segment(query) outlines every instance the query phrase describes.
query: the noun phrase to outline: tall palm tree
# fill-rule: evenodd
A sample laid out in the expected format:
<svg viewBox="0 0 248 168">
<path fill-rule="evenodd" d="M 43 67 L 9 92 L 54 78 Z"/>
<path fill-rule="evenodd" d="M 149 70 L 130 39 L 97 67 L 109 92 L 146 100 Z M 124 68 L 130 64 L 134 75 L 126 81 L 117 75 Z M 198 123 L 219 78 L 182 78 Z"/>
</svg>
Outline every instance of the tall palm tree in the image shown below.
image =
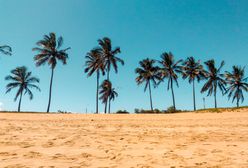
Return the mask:
<svg viewBox="0 0 248 168">
<path fill-rule="evenodd" d="M 242 68 L 237 66 L 233 66 L 232 68 L 232 72 L 228 72 L 226 71 L 225 75 L 227 83 L 229 85 L 227 88 L 226 93 L 228 93 L 228 96 L 229 100 L 232 96 L 233 97 L 232 101 L 233 103 L 235 99 L 237 100 L 236 105 L 237 103 L 237 107 L 239 107 L 240 99 L 243 103 L 244 100 L 243 91 L 248 91 L 248 85 L 247 80 L 248 78 L 246 77 L 245 76 L 245 67 Z"/>
<path fill-rule="evenodd" d="M 12 70 L 11 73 L 13 75 L 10 75 L 6 76 L 5 80 L 12 81 L 6 85 L 6 93 L 10 92 L 12 89 L 16 88 L 18 89 L 16 95 L 14 99 L 15 102 L 19 96 L 18 112 L 20 112 L 21 103 L 23 94 L 28 94 L 31 101 L 33 98 L 33 94 L 31 90 L 30 89 L 34 88 L 40 91 L 40 88 L 34 83 L 39 83 L 39 79 L 35 77 L 33 77 L 31 72 L 28 72 L 26 67 L 24 66 L 20 67 L 16 67 L 18 68 Z"/>
<path fill-rule="evenodd" d="M 105 105 L 105 114 L 107 111 L 107 101 L 109 104 L 108 113 L 110 113 L 111 101 L 112 100 L 114 100 L 118 95 L 118 94 L 112 86 L 112 83 L 110 81 L 106 80 L 105 79 L 101 85 L 101 89 L 100 92 L 101 96 L 100 98 Z"/>
<path fill-rule="evenodd" d="M 51 69 L 50 87 L 49 92 L 49 99 L 48 103 L 47 112 L 48 113 L 50 109 L 51 98 L 52 90 L 52 86 L 53 80 L 54 70 L 56 66 L 58 61 L 60 61 L 65 65 L 67 62 L 68 57 L 67 50 L 69 50 L 71 48 L 69 47 L 65 49 L 60 49 L 63 44 L 63 38 L 60 36 L 57 40 L 55 33 L 51 33 L 48 35 L 44 35 L 44 38 L 41 40 L 37 42 L 38 47 L 33 48 L 33 52 L 34 51 L 40 52 L 36 55 L 35 54 L 34 60 L 36 61 L 36 65 L 37 67 L 43 65 L 45 65 L 47 62 Z"/>
<path fill-rule="evenodd" d="M 103 76 L 105 74 L 104 61 L 102 57 L 101 52 L 99 48 L 96 48 L 87 53 L 86 57 L 85 55 L 86 61 L 86 63 L 85 74 L 86 72 L 88 77 L 92 76 L 92 74 L 96 72 L 97 80 L 96 98 L 96 112 L 98 115 L 98 102 L 99 86 L 100 70 Z"/>
<path fill-rule="evenodd" d="M 102 55 L 105 61 L 104 61 L 107 72 L 107 80 L 109 80 L 109 75 L 111 68 L 112 65 L 116 73 L 118 72 L 118 68 L 117 63 L 122 63 L 120 64 L 124 65 L 124 61 L 120 58 L 115 55 L 119 54 L 121 52 L 120 47 L 117 47 L 113 49 L 111 39 L 107 37 L 102 38 L 104 39 L 99 39 L 98 42 L 102 51 Z"/>
<path fill-rule="evenodd" d="M 2 45 L 4 46 L 0 46 L 0 53 L 2 53 L 6 55 L 11 55 L 12 54 L 12 50 L 10 46 L 6 45 Z"/>
<path fill-rule="evenodd" d="M 152 97 L 151 88 L 151 82 L 153 83 L 154 87 L 156 87 L 158 82 L 159 81 L 161 80 L 159 72 L 159 67 L 154 65 L 155 64 L 155 60 L 152 60 L 147 58 L 139 62 L 140 66 L 141 67 L 136 68 L 135 72 L 139 75 L 136 77 L 136 81 L 138 85 L 145 83 L 145 86 L 144 91 L 146 91 L 147 87 L 149 88 L 150 102 L 151 110 L 153 111 Z"/>
<path fill-rule="evenodd" d="M 120 47 L 117 47 L 113 48 L 112 45 L 111 39 L 107 37 L 102 38 L 104 39 L 100 39 L 99 38 L 98 43 L 101 49 L 102 55 L 102 56 L 104 59 L 104 65 L 106 69 L 107 73 L 107 80 L 110 80 L 110 76 L 109 78 L 111 67 L 113 67 L 115 72 L 117 73 L 118 71 L 118 67 L 117 63 L 121 63 L 121 65 L 124 65 L 124 61 L 120 58 L 116 56 L 117 54 L 121 53 Z"/>
<path fill-rule="evenodd" d="M 194 110 L 196 110 L 195 97 L 195 80 L 196 78 L 197 82 L 200 82 L 200 80 L 204 79 L 206 75 L 205 70 L 204 70 L 202 65 L 200 64 L 200 60 L 197 61 L 193 58 L 195 57 L 188 57 L 183 63 L 182 71 L 182 75 L 183 79 L 187 79 L 188 78 L 189 83 L 193 83 L 193 102 Z"/>
<path fill-rule="evenodd" d="M 215 66 L 215 62 L 212 58 L 212 60 L 206 61 L 205 64 L 207 68 L 206 74 L 207 80 L 207 82 L 206 82 L 201 90 L 201 93 L 208 91 L 208 92 L 207 96 L 211 96 L 213 92 L 214 96 L 215 106 L 216 109 L 217 107 L 217 100 L 216 96 L 217 92 L 217 88 L 219 88 L 223 95 L 225 93 L 226 87 L 225 89 L 226 82 L 223 78 L 224 76 L 225 75 L 221 74 L 221 70 L 225 63 L 222 61 L 220 66 L 218 68 Z"/>
<path fill-rule="evenodd" d="M 181 66 L 179 65 L 182 61 L 181 59 L 177 61 L 174 60 L 174 57 L 172 53 L 170 52 L 168 53 L 164 52 L 161 56 L 161 60 L 159 62 L 161 66 L 160 71 L 161 79 L 162 79 L 161 81 L 166 78 L 168 78 L 168 81 L 167 90 L 171 89 L 173 102 L 173 107 L 175 111 L 176 109 L 175 100 L 173 86 L 173 82 L 175 82 L 178 87 L 178 80 L 177 82 L 178 77 L 177 73 L 180 73 L 181 71 Z"/>
</svg>

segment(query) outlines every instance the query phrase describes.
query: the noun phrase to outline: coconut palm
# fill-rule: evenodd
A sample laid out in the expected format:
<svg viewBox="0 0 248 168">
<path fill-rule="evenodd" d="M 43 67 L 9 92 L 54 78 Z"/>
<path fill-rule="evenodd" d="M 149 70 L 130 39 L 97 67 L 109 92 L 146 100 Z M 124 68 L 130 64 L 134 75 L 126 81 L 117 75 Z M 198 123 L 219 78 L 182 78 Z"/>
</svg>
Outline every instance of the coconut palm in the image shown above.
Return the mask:
<svg viewBox="0 0 248 168">
<path fill-rule="evenodd" d="M 100 49 L 98 48 L 96 48 L 87 53 L 86 57 L 85 55 L 86 61 L 86 63 L 85 74 L 86 72 L 88 77 L 92 76 L 92 74 L 96 73 L 97 80 L 96 99 L 96 112 L 98 115 L 98 100 L 99 86 L 100 70 L 103 76 L 105 73 L 104 64 Z"/>
<path fill-rule="evenodd" d="M 112 86 L 112 83 L 109 81 L 108 80 L 104 80 L 102 84 L 101 83 L 101 88 L 100 92 L 101 96 L 100 98 L 105 105 L 105 111 L 104 111 L 106 114 L 107 110 L 107 101 L 109 104 L 108 113 L 110 113 L 111 101 L 113 101 L 118 95 L 118 94 Z"/>
<path fill-rule="evenodd" d="M 144 91 L 146 91 L 148 86 L 149 89 L 150 101 L 151 110 L 153 111 L 152 97 L 151 88 L 151 81 L 153 85 L 155 88 L 160 80 L 161 80 L 159 72 L 159 67 L 154 65 L 155 64 L 155 60 L 152 60 L 147 58 L 139 62 L 140 66 L 141 67 L 136 68 L 135 73 L 139 74 L 138 75 L 136 78 L 136 81 L 138 85 L 145 83 L 145 86 Z"/>
<path fill-rule="evenodd" d="M 18 68 L 12 70 L 11 73 L 11 75 L 6 76 L 5 80 L 12 81 L 6 85 L 6 93 L 10 92 L 12 89 L 17 88 L 17 92 L 14 100 L 15 102 L 19 96 L 18 112 L 20 112 L 21 104 L 23 93 L 26 94 L 28 94 L 31 101 L 33 98 L 33 94 L 31 90 L 30 89 L 34 88 L 40 91 L 40 88 L 34 83 L 39 83 L 39 79 L 35 77 L 33 77 L 31 72 L 28 72 L 26 67 L 24 66 L 20 67 L 16 67 Z"/>
<path fill-rule="evenodd" d="M 197 82 L 200 82 L 200 80 L 204 79 L 206 75 L 205 71 L 204 71 L 203 67 L 200 63 L 200 60 L 197 61 L 193 58 L 195 57 L 188 57 L 183 63 L 182 71 L 182 75 L 183 79 L 187 79 L 187 77 L 190 84 L 193 83 L 193 102 L 194 110 L 196 110 L 195 97 L 195 80 L 197 80 Z"/>
<path fill-rule="evenodd" d="M 237 107 L 239 107 L 240 99 L 243 103 L 244 100 L 243 91 L 248 91 L 248 85 L 247 80 L 248 78 L 246 77 L 245 76 L 245 67 L 232 66 L 232 72 L 228 72 L 226 71 L 225 75 L 227 83 L 229 85 L 227 88 L 226 93 L 228 93 L 228 96 L 229 100 L 232 96 L 233 97 L 232 101 L 233 103 L 236 98 L 236 100 Z"/>
<path fill-rule="evenodd" d="M 170 52 L 168 53 L 164 52 L 161 56 L 161 60 L 159 62 L 161 66 L 160 71 L 161 79 L 162 79 L 161 81 L 167 78 L 168 80 L 167 90 L 171 89 L 173 102 L 173 107 L 175 111 L 176 109 L 175 100 L 173 86 L 174 81 L 178 87 L 178 80 L 177 82 L 178 77 L 177 73 L 180 73 L 181 71 L 181 66 L 179 64 L 183 61 L 181 60 L 175 61 L 173 54 Z"/>
<path fill-rule="evenodd" d="M 107 74 L 107 80 L 110 80 L 110 76 L 109 78 L 111 67 L 113 67 L 115 72 L 117 73 L 118 71 L 118 63 L 121 63 L 121 65 L 124 65 L 124 61 L 120 58 L 115 55 L 119 54 L 121 52 L 120 47 L 117 47 L 113 48 L 112 45 L 111 39 L 107 37 L 102 38 L 104 39 L 99 39 L 98 42 L 101 49 L 102 56 L 104 59 L 104 67 L 106 68 Z"/>
<path fill-rule="evenodd" d="M 224 76 L 225 75 L 221 74 L 221 70 L 225 63 L 222 61 L 220 66 L 217 68 L 215 64 L 215 62 L 212 58 L 212 60 L 206 61 L 205 64 L 207 68 L 206 74 L 207 80 L 207 82 L 206 82 L 201 90 L 201 93 L 208 91 L 207 97 L 208 96 L 212 96 L 210 95 L 214 94 L 215 108 L 217 108 L 217 100 L 216 96 L 217 92 L 217 88 L 219 88 L 222 93 L 223 94 L 224 94 L 226 89 L 225 88 L 226 82 L 223 78 Z"/>
<path fill-rule="evenodd" d="M 124 65 L 124 61 L 120 58 L 115 55 L 119 54 L 121 52 L 120 47 L 117 47 L 113 49 L 111 40 L 107 37 L 102 38 L 104 39 L 99 39 L 98 42 L 100 46 L 102 52 L 102 56 L 104 59 L 104 65 L 107 71 L 107 80 L 109 80 L 109 75 L 111 68 L 112 65 L 116 73 L 118 72 L 118 68 L 117 63 L 122 63 L 120 64 Z"/>
<path fill-rule="evenodd" d="M 108 108 L 110 114 L 111 105 L 111 101 L 114 101 L 117 96 L 118 98 L 118 93 L 114 90 L 116 89 L 111 87 L 109 91 L 109 107 L 108 105 L 109 110 Z"/>
<path fill-rule="evenodd" d="M 71 49 L 69 48 L 71 47 L 64 49 L 60 49 L 63 44 L 63 38 L 60 36 L 57 40 L 55 33 L 51 33 L 48 35 L 44 35 L 44 38 L 41 40 L 37 42 L 38 47 L 33 48 L 33 51 L 37 51 L 38 53 L 39 54 L 35 55 L 34 59 L 36 62 L 36 66 L 38 67 L 47 63 L 51 68 L 50 88 L 49 89 L 49 99 L 48 103 L 47 112 L 49 112 L 50 108 L 51 98 L 52 90 L 52 86 L 53 80 L 54 70 L 56 66 L 58 61 L 60 61 L 65 65 L 67 62 L 68 57 L 67 50 Z"/>
<path fill-rule="evenodd" d="M 4 46 L 0 46 L 0 53 L 3 53 L 5 55 L 11 55 L 12 54 L 12 50 L 10 46 L 6 45 L 2 45 Z"/>
</svg>

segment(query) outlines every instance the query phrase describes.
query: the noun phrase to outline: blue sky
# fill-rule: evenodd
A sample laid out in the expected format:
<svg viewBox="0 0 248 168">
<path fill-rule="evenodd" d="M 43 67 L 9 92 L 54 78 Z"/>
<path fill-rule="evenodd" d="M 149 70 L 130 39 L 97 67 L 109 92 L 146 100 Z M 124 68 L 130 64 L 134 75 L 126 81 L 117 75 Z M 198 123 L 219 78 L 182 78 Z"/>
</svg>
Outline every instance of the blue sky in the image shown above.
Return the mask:
<svg viewBox="0 0 248 168">
<path fill-rule="evenodd" d="M 14 67 L 25 65 L 41 80 L 40 85 L 42 92 L 34 92 L 34 99 L 30 102 L 27 95 L 23 98 L 22 110 L 31 111 L 45 111 L 47 106 L 49 82 L 51 70 L 46 66 L 36 68 L 33 59 L 35 54 L 32 50 L 38 40 L 42 39 L 43 35 L 53 32 L 64 37 L 64 47 L 70 47 L 68 65 L 59 64 L 55 69 L 51 111 L 63 110 L 77 112 L 85 112 L 86 108 L 90 112 L 95 110 L 95 77 L 87 78 L 83 71 L 85 61 L 84 57 L 87 52 L 97 45 L 97 39 L 107 36 L 111 38 L 114 46 L 121 46 L 122 53 L 118 56 L 125 60 L 125 66 L 119 66 L 119 74 L 111 73 L 111 79 L 120 96 L 112 104 L 112 110 L 125 109 L 131 111 L 135 108 L 150 108 L 148 92 L 143 93 L 143 86 L 136 86 L 134 69 L 138 66 L 139 61 L 147 57 L 157 59 L 163 51 L 171 51 L 177 59 L 186 59 L 189 55 L 204 61 L 214 58 L 219 65 L 221 60 L 225 60 L 224 70 L 231 70 L 231 65 L 239 65 L 246 66 L 248 59 L 248 0 L 209 0 L 205 1 L 193 0 L 124 0 L 109 0 L 105 1 L 97 0 L 9 0 L 0 0 L 0 16 L 1 20 L 0 33 L 0 45 L 7 44 L 12 46 L 14 54 L 10 57 L 0 55 L 0 96 L 1 108 L 7 110 L 17 110 L 17 102 L 13 101 L 15 92 L 5 95 L 5 87 L 7 83 L 4 79 Z M 177 109 L 193 109 L 192 94 L 192 86 L 180 79 L 179 88 L 175 88 Z M 166 83 L 162 83 L 158 88 L 152 90 L 155 109 L 164 109 L 172 105 L 171 93 L 166 90 Z M 202 99 L 207 95 L 198 93 L 204 82 L 200 82 L 196 87 L 197 95 L 197 108 L 203 108 Z M 235 106 L 227 98 L 218 94 L 218 106 Z M 206 107 L 213 107 L 213 97 L 206 97 Z M 248 99 L 245 99 L 243 106 L 248 104 Z M 100 110 L 103 111 L 103 105 L 100 104 Z"/>
</svg>

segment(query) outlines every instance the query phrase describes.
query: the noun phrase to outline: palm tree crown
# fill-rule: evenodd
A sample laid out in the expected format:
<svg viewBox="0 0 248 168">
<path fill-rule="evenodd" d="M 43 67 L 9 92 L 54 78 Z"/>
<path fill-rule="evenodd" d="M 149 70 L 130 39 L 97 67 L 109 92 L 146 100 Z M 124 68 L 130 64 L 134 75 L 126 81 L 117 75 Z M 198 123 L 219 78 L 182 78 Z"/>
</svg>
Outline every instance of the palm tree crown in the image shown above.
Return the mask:
<svg viewBox="0 0 248 168">
<path fill-rule="evenodd" d="M 214 93 L 215 103 L 215 108 L 217 108 L 217 102 L 216 97 L 217 89 L 218 87 L 221 91 L 223 95 L 225 91 L 225 89 L 226 82 L 223 78 L 224 76 L 225 75 L 221 74 L 221 70 L 225 63 L 222 61 L 220 66 L 218 69 L 215 65 L 215 61 L 212 59 L 213 60 L 206 61 L 205 64 L 207 68 L 206 74 L 207 82 L 206 82 L 201 90 L 201 93 L 208 91 L 208 92 L 207 96 L 211 96 L 213 92 Z"/>
<path fill-rule="evenodd" d="M 31 90 L 30 89 L 34 88 L 40 91 L 40 88 L 34 83 L 39 83 L 39 79 L 35 77 L 33 77 L 31 72 L 28 72 L 26 67 L 25 66 L 19 67 L 11 71 L 11 75 L 6 76 L 5 80 L 12 81 L 6 85 L 6 93 L 10 92 L 12 89 L 17 88 L 18 88 L 14 101 L 16 101 L 18 97 L 20 97 L 18 109 L 19 112 L 20 110 L 21 101 L 22 97 L 24 91 L 24 94 L 28 94 L 31 101 L 32 98 L 33 100 L 33 94 Z"/>
<path fill-rule="evenodd" d="M 245 76 L 245 67 L 242 68 L 237 66 L 233 66 L 232 68 L 232 72 L 228 72 L 226 71 L 225 75 L 228 86 L 229 85 L 226 91 L 227 94 L 228 92 L 228 96 L 229 100 L 232 96 L 233 97 L 232 102 L 236 99 L 237 101 L 237 107 L 239 107 L 239 103 L 241 99 L 242 103 L 244 100 L 243 91 L 248 91 L 248 85 L 247 80 L 248 78 L 246 77 Z"/>
<path fill-rule="evenodd" d="M 104 61 L 101 54 L 101 50 L 98 48 L 96 48 L 87 53 L 85 57 L 86 59 L 86 64 L 85 73 L 87 73 L 89 78 L 90 75 L 91 77 L 94 72 L 98 72 L 101 71 L 103 76 L 105 73 L 104 65 Z"/>
<path fill-rule="evenodd" d="M 12 50 L 10 46 L 6 45 L 2 45 L 4 46 L 0 46 L 0 53 L 2 53 L 6 55 L 11 55 L 12 54 Z"/>
<path fill-rule="evenodd" d="M 160 70 L 161 76 L 162 81 L 163 79 L 168 78 L 168 81 L 167 90 L 171 89 L 172 93 L 173 100 L 173 104 L 174 110 L 176 109 L 175 105 L 175 101 L 173 87 L 173 82 L 175 82 L 178 87 L 178 80 L 177 82 L 178 77 L 177 73 L 180 73 L 181 71 L 181 66 L 179 65 L 182 61 L 181 59 L 177 61 L 174 60 L 174 57 L 172 53 L 171 52 L 167 53 L 166 52 L 161 55 L 161 61 L 159 61 L 159 62 L 161 66 Z"/>
<path fill-rule="evenodd" d="M 152 60 L 147 58 L 139 62 L 140 66 L 141 67 L 136 68 L 135 72 L 138 74 L 138 77 L 136 77 L 136 81 L 138 85 L 139 85 L 145 82 L 145 86 L 144 90 L 145 92 L 148 86 L 149 88 L 150 100 L 151 110 L 153 110 L 152 102 L 151 89 L 151 82 L 152 82 L 154 87 L 156 87 L 159 80 L 160 81 L 161 79 L 159 71 L 159 67 L 158 66 L 154 66 L 155 62 L 155 60 Z"/>
<path fill-rule="evenodd" d="M 71 48 L 69 47 L 65 49 L 60 49 L 63 44 L 63 38 L 60 36 L 57 40 L 55 33 L 51 33 L 48 35 L 44 35 L 44 39 L 37 42 L 38 47 L 33 48 L 33 52 L 34 51 L 40 52 L 34 57 L 34 59 L 36 62 L 36 66 L 44 65 L 46 63 L 51 66 L 52 70 L 53 69 L 56 67 L 57 61 L 61 61 L 64 64 L 66 64 L 68 56 L 69 55 L 65 52 Z"/>
<path fill-rule="evenodd" d="M 189 83 L 193 83 L 193 98 L 194 110 L 196 110 L 195 97 L 195 80 L 196 78 L 198 82 L 203 79 L 205 79 L 206 75 L 205 70 L 204 70 L 202 65 L 200 64 L 200 60 L 197 61 L 193 58 L 195 57 L 188 57 L 183 63 L 182 71 L 182 75 L 183 79 L 187 79 L 188 78 Z"/>
<path fill-rule="evenodd" d="M 124 65 L 124 61 L 120 58 L 115 55 L 119 54 L 121 52 L 120 47 L 117 47 L 113 49 L 111 41 L 108 37 L 104 37 L 103 39 L 99 39 L 98 42 L 100 46 L 101 50 L 104 60 L 104 66 L 106 67 L 107 71 L 107 78 L 109 81 L 109 73 L 112 65 L 116 73 L 118 72 L 118 68 L 117 64 L 118 62 Z"/>
</svg>

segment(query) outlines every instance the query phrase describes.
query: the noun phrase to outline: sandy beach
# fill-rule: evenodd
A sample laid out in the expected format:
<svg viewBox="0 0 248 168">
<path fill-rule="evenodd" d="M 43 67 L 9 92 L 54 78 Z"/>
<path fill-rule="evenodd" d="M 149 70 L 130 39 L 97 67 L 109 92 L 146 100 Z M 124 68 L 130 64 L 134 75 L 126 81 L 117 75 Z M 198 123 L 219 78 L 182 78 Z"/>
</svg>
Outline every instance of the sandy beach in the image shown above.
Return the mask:
<svg viewBox="0 0 248 168">
<path fill-rule="evenodd" d="M 240 167 L 248 168 L 248 110 L 241 112 L 205 113 L 186 113 L 161 115 L 149 115 L 139 114 L 121 115 L 113 114 L 109 115 L 79 114 L 54 114 L 0 113 L 0 167 L 9 167 L 7 168 L 22 167 L 36 168 L 69 167 L 73 168 L 84 167 L 104 168 L 111 167 L 132 168 L 192 167 L 231 167 L 235 168 Z"/>
</svg>

